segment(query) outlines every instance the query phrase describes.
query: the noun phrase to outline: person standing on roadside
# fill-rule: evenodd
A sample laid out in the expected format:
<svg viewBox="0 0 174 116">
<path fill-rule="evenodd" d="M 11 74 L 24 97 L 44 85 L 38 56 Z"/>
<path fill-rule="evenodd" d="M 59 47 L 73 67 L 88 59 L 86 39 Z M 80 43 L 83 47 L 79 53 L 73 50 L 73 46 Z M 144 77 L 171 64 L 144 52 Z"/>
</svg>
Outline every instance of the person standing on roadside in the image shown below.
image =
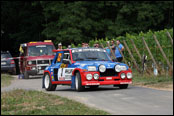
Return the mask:
<svg viewBox="0 0 174 116">
<path fill-rule="evenodd" d="M 60 42 L 58 45 L 58 50 L 61 50 L 62 48 L 62 44 Z"/>
<path fill-rule="evenodd" d="M 124 47 L 120 42 L 120 40 L 117 40 L 116 42 L 117 46 L 115 48 L 115 55 L 117 59 L 118 62 L 121 62 L 123 59 L 123 57 L 120 52 L 121 51 L 123 54 L 124 48 Z M 120 51 L 118 50 L 120 49 Z"/>
</svg>

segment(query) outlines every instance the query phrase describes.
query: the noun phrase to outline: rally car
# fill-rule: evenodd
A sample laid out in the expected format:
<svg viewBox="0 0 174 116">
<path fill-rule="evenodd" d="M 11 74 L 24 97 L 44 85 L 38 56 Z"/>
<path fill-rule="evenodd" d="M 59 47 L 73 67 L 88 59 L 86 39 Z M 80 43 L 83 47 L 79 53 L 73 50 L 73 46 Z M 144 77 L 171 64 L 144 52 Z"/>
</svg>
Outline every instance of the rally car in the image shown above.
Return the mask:
<svg viewBox="0 0 174 116">
<path fill-rule="evenodd" d="M 42 88 L 44 88 L 48 91 L 53 91 L 55 90 L 57 85 L 61 84 L 66 85 L 64 84 L 71 85 L 72 90 L 73 89 L 74 89 L 78 91 L 83 91 L 85 87 L 89 86 L 91 88 L 96 88 L 101 85 L 112 85 L 117 86 L 122 89 L 127 89 L 128 85 L 132 83 L 132 72 L 131 70 L 126 64 L 117 62 L 113 62 L 105 50 L 101 48 L 71 48 L 73 49 L 54 50 L 52 51 L 57 53 L 53 60 L 51 65 L 45 68 L 42 83 Z"/>
</svg>

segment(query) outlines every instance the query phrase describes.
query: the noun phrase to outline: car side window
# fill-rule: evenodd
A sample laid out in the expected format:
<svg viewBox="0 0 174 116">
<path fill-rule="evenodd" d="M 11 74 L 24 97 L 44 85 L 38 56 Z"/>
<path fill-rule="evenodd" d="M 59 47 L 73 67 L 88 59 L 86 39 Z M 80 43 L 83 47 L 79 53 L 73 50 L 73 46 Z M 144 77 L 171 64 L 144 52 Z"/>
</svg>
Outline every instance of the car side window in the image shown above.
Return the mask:
<svg viewBox="0 0 174 116">
<path fill-rule="evenodd" d="M 71 59 L 69 51 L 65 51 L 63 57 L 63 63 L 68 64 L 70 63 Z"/>
<path fill-rule="evenodd" d="M 62 53 L 58 53 L 56 60 L 55 59 L 54 64 L 57 63 L 61 63 Z"/>
</svg>

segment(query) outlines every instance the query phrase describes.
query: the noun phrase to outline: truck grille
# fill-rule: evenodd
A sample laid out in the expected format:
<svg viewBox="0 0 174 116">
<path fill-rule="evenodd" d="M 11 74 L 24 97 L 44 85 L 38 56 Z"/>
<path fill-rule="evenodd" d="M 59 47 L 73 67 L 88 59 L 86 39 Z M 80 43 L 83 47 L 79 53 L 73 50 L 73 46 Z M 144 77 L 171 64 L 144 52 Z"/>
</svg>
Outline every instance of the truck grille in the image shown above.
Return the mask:
<svg viewBox="0 0 174 116">
<path fill-rule="evenodd" d="M 38 60 L 37 63 L 40 64 L 49 64 L 49 60 Z"/>
<path fill-rule="evenodd" d="M 117 71 L 116 73 L 114 69 L 105 69 L 107 70 L 103 73 L 100 72 L 100 77 L 111 76 L 117 76 L 118 75 Z"/>
</svg>

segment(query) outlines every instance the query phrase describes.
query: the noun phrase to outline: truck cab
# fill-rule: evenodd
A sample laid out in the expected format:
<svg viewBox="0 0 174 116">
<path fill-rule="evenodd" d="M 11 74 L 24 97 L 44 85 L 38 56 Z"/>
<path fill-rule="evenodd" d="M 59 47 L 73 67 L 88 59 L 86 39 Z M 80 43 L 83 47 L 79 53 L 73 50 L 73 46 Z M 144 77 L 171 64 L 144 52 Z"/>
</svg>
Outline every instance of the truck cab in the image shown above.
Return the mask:
<svg viewBox="0 0 174 116">
<path fill-rule="evenodd" d="M 33 42 L 25 43 L 20 45 L 20 50 L 19 48 L 20 54 L 19 65 L 20 73 L 23 74 L 25 79 L 28 79 L 30 75 L 43 75 L 43 72 L 46 67 L 50 65 L 54 57 L 54 53 L 51 51 L 56 48 L 55 47 L 53 43 L 50 41 L 47 40 L 43 42 Z"/>
</svg>

